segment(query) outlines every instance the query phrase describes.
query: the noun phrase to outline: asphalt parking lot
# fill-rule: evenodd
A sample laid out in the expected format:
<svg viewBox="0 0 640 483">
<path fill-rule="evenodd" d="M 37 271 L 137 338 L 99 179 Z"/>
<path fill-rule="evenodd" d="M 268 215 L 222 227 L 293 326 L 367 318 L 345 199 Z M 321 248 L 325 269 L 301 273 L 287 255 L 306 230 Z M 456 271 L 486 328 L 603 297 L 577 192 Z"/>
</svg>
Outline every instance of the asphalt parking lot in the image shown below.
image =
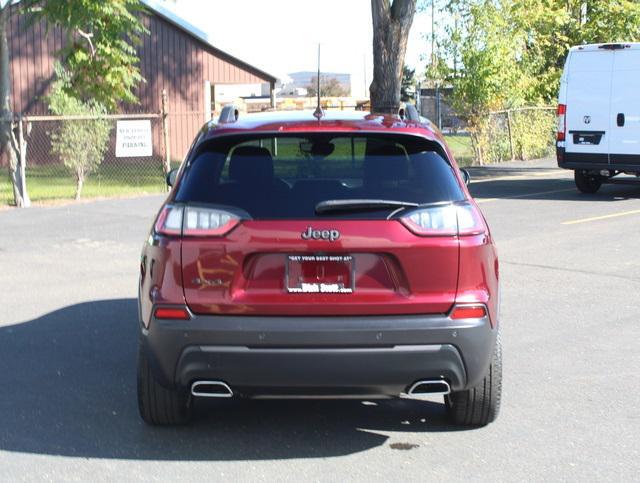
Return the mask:
<svg viewBox="0 0 640 483">
<path fill-rule="evenodd" d="M 170 480 L 221 479 L 264 480 L 463 480 L 530 481 L 589 480 L 637 481 L 640 470 L 640 324 L 637 317 L 640 304 L 640 185 L 605 185 L 597 195 L 580 195 L 575 190 L 570 172 L 555 169 L 552 161 L 474 168 L 471 189 L 491 224 L 500 252 L 503 294 L 502 319 L 505 376 L 502 412 L 497 422 L 485 428 L 468 430 L 447 425 L 441 403 L 401 400 L 364 404 L 360 401 L 232 401 L 198 406 L 198 421 L 184 428 L 149 428 L 138 418 L 135 393 L 136 287 L 139 252 L 161 197 L 108 200 L 64 206 L 0 211 L 0 480 Z"/>
</svg>

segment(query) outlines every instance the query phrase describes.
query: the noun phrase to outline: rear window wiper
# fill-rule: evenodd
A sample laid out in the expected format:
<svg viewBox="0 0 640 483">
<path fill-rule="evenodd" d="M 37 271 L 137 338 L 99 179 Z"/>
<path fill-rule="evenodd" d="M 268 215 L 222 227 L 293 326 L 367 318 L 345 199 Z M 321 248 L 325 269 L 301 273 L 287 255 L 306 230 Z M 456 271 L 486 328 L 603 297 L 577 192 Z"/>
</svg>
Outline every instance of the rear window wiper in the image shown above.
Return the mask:
<svg viewBox="0 0 640 483">
<path fill-rule="evenodd" d="M 404 201 L 377 199 L 334 199 L 332 200 L 325 200 L 318 203 L 315 207 L 316 214 L 321 214 L 333 212 L 373 211 L 377 210 L 399 208 L 408 208 L 419 207 L 418 203 Z"/>
</svg>

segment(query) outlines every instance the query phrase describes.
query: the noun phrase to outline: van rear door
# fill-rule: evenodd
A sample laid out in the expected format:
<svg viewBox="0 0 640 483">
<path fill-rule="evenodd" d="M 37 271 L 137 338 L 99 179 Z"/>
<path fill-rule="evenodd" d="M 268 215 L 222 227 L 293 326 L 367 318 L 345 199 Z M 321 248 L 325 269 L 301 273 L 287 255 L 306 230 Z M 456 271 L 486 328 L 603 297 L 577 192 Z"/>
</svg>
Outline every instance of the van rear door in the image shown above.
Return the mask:
<svg viewBox="0 0 640 483">
<path fill-rule="evenodd" d="M 611 92 L 610 127 L 610 139 L 609 143 L 610 161 L 611 165 L 640 165 L 640 47 L 633 47 L 614 51 L 614 58 Z"/>
<path fill-rule="evenodd" d="M 568 160 L 579 161 L 586 164 L 590 163 L 607 164 L 609 160 L 610 101 L 612 72 L 614 60 L 614 51 L 601 49 L 596 50 L 573 50 L 569 59 L 568 66 L 566 109 L 566 151 Z"/>
</svg>

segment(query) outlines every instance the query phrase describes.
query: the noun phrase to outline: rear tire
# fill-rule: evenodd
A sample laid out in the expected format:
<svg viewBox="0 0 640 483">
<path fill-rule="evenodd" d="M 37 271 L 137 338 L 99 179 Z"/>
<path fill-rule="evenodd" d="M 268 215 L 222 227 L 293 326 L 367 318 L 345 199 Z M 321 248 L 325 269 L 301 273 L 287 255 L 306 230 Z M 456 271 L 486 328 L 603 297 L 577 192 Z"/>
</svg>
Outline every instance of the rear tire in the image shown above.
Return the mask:
<svg viewBox="0 0 640 483">
<path fill-rule="evenodd" d="M 492 360 L 483 380 L 476 386 L 463 391 L 453 392 L 445 397 L 448 415 L 452 422 L 457 425 L 474 426 L 484 426 L 494 421 L 498 416 L 501 402 L 502 382 L 502 352 L 500 336 L 498 333 Z"/>
<path fill-rule="evenodd" d="M 580 170 L 574 170 L 574 179 L 576 186 L 580 192 L 590 194 L 596 193 L 600 188 L 602 184 L 602 180 L 598 176 L 590 175 L 586 171 Z"/>
<path fill-rule="evenodd" d="M 169 389 L 161 385 L 154 376 L 141 344 L 139 344 L 138 351 L 137 376 L 137 384 L 138 406 L 140 415 L 147 424 L 154 425 L 175 425 L 184 424 L 190 420 L 189 394 L 183 391 Z"/>
</svg>

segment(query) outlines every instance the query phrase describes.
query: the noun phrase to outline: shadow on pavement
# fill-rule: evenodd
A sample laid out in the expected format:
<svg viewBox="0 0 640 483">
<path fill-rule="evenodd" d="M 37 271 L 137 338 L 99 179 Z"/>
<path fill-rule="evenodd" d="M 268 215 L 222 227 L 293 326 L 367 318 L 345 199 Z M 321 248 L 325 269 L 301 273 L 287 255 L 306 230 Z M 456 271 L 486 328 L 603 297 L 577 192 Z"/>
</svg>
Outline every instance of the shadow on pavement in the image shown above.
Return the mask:
<svg viewBox="0 0 640 483">
<path fill-rule="evenodd" d="M 0 328 L 0 450 L 31 453 L 101 458 L 179 460 L 251 460 L 338 456 L 362 451 L 385 444 L 389 438 L 375 431 L 415 432 L 420 431 L 454 431 L 460 429 L 445 424 L 443 404 L 408 400 L 378 401 L 376 405 L 365 405 L 360 401 L 227 401 L 220 403 L 204 402 L 196 406 L 197 419 L 189 426 L 176 428 L 151 428 L 142 423 L 137 412 L 135 377 L 135 357 L 137 334 L 137 308 L 134 298 L 91 302 L 69 306 L 24 323 Z"/>
<path fill-rule="evenodd" d="M 523 199 L 521 200 L 531 199 L 583 202 L 587 201 L 610 202 L 621 201 L 631 199 L 640 199 L 640 181 L 632 178 L 622 178 L 611 183 L 604 184 L 596 194 L 585 194 L 578 192 L 572 178 L 549 178 L 507 179 L 487 179 L 477 183 L 472 182 L 480 178 L 472 177 L 472 181 L 469 188 L 473 198 Z M 520 169 L 518 175 L 523 173 Z"/>
</svg>

